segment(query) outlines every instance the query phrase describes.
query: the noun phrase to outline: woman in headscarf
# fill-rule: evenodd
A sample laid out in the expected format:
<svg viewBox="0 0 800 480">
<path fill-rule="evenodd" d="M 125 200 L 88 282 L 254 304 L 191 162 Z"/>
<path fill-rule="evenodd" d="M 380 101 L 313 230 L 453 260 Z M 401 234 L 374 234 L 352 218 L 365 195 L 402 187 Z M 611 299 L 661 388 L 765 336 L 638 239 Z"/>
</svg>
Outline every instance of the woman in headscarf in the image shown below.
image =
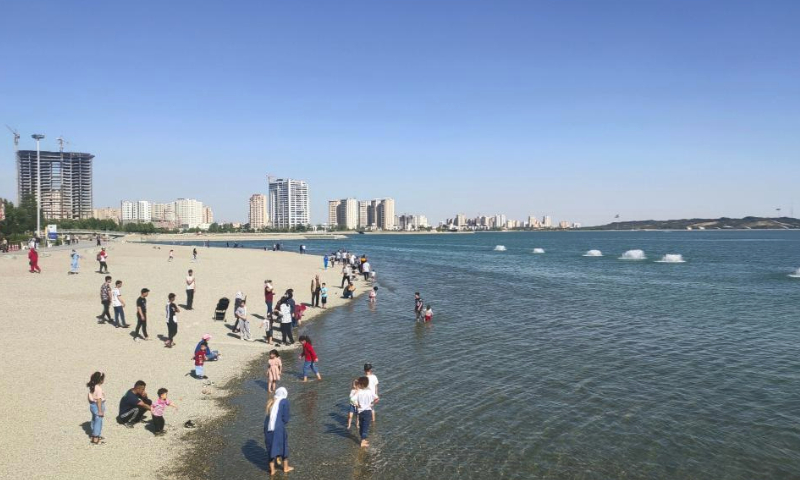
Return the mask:
<svg viewBox="0 0 800 480">
<path fill-rule="evenodd" d="M 267 413 L 264 425 L 264 430 L 266 449 L 269 461 L 270 475 L 275 475 L 275 470 L 276 460 L 280 457 L 282 461 L 283 469 L 285 473 L 293 470 L 295 468 L 289 466 L 288 461 L 289 450 L 288 449 L 288 435 L 286 429 L 286 425 L 290 418 L 290 407 L 288 399 L 288 392 L 285 387 L 281 387 L 276 390 L 274 397 L 267 404 Z"/>
</svg>

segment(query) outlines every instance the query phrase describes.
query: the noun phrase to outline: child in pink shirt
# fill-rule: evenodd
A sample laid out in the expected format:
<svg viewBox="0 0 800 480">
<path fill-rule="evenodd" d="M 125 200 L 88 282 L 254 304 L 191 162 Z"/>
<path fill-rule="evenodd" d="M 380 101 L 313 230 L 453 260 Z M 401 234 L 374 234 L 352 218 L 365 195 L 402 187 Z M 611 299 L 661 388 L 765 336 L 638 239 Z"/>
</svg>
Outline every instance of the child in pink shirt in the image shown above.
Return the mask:
<svg viewBox="0 0 800 480">
<path fill-rule="evenodd" d="M 153 419 L 154 431 L 155 435 L 163 435 L 164 433 L 165 422 L 163 416 L 167 406 L 177 407 L 174 403 L 167 399 L 168 390 L 165 388 L 160 388 L 157 392 L 158 398 L 151 406 L 151 411 Z"/>
</svg>

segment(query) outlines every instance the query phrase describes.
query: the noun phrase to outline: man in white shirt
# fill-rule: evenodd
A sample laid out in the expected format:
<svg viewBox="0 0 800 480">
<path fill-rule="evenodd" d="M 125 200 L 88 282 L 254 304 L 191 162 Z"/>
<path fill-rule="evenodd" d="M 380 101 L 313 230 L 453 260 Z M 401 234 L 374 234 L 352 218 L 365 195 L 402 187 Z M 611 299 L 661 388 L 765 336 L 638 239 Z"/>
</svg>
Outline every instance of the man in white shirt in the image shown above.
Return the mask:
<svg viewBox="0 0 800 480">
<path fill-rule="evenodd" d="M 368 261 L 362 264 L 362 272 L 365 282 L 369 279 L 370 275 L 370 271 L 371 267 L 369 262 Z"/>
<path fill-rule="evenodd" d="M 118 280 L 115 284 L 115 287 L 112 291 L 112 305 L 114 309 L 114 323 L 116 328 L 129 328 L 130 326 L 126 323 L 124 311 L 125 304 L 121 294 L 122 281 Z M 120 322 L 120 316 L 121 318 L 121 325 Z"/>
<path fill-rule="evenodd" d="M 193 300 L 196 287 L 195 279 L 193 275 L 193 270 L 190 269 L 187 276 L 185 281 L 186 285 L 186 299 L 187 297 L 186 306 L 186 310 L 192 310 Z"/>
</svg>

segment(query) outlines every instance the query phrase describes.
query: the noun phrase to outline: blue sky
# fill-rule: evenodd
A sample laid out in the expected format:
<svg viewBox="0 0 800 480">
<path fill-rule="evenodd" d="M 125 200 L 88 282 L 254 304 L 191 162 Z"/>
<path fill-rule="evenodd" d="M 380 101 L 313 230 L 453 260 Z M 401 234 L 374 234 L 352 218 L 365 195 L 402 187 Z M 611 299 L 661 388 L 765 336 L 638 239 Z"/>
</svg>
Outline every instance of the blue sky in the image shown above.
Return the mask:
<svg viewBox="0 0 800 480">
<path fill-rule="evenodd" d="M 46 133 L 43 148 L 56 149 L 55 138 L 64 134 L 73 149 L 95 153 L 95 206 L 116 206 L 121 199 L 167 200 L 193 196 L 213 206 L 218 220 L 246 221 L 248 197 L 265 190 L 267 173 L 308 180 L 312 192 L 312 222 L 326 222 L 328 198 L 394 196 L 399 213 L 424 213 L 433 221 L 453 216 L 502 213 L 521 220 L 531 214 L 594 224 L 607 223 L 617 212 L 625 219 L 771 215 L 776 206 L 800 208 L 800 2 L 658 0 L 638 1 L 380 1 L 100 2 L 31 0 L 4 4 L 0 24 L 0 120 L 23 133 L 22 148 L 34 148 L 30 133 Z M 12 135 L 0 136 L 0 196 L 16 197 Z"/>
</svg>

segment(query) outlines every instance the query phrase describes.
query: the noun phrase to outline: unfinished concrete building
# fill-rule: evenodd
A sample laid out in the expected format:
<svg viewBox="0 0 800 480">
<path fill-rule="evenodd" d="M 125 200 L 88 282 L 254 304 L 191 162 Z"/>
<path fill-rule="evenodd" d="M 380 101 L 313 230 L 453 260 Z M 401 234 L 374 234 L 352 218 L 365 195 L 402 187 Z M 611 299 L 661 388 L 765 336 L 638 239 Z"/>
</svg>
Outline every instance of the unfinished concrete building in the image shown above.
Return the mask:
<svg viewBox="0 0 800 480">
<path fill-rule="evenodd" d="M 86 153 L 40 151 L 41 175 L 41 207 L 44 218 L 54 220 L 91 218 L 93 205 L 92 162 L 94 155 Z M 33 150 L 19 150 L 17 154 L 18 194 L 18 203 L 26 195 L 37 195 L 37 152 Z"/>
</svg>

